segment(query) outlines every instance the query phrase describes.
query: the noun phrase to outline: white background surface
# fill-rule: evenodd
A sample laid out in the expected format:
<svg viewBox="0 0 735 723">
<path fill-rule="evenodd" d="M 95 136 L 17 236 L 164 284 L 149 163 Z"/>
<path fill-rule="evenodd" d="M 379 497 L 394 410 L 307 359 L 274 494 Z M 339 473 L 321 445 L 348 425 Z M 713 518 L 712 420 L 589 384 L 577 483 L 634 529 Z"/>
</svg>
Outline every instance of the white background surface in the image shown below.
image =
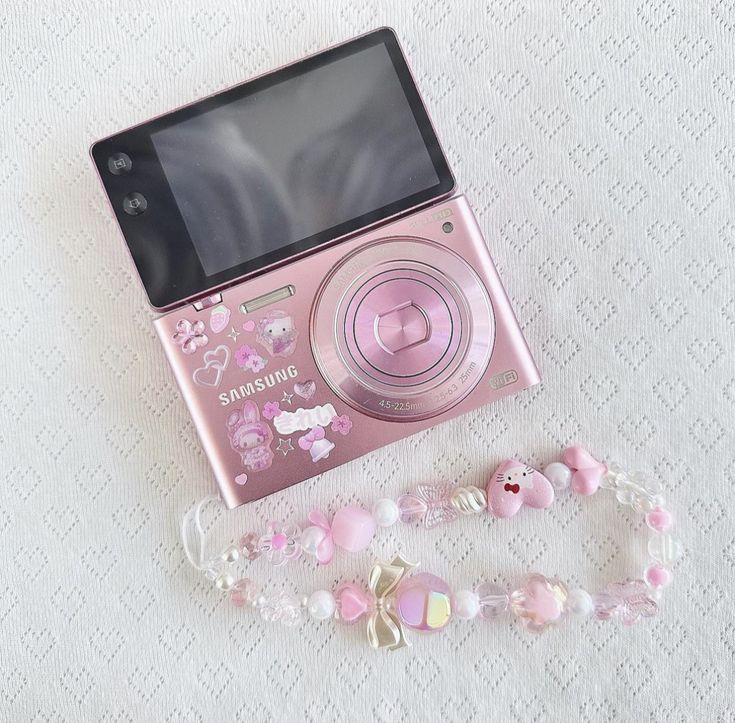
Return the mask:
<svg viewBox="0 0 735 723">
<path fill-rule="evenodd" d="M 387 2 L 162 2 L 29 3 L 12 0 L 0 7 L 0 234 L 2 337 L 0 551 L 0 719 L 17 722 L 450 720 L 734 721 L 733 668 L 735 664 L 732 405 L 735 401 L 734 337 L 735 5 L 726 0 Z M 397 28 L 463 189 L 477 210 L 489 244 L 545 377 L 542 386 L 363 459 L 236 513 L 239 529 L 258 529 L 270 517 L 302 519 L 309 509 L 398 494 L 417 481 L 447 476 L 461 483 L 483 483 L 499 461 L 510 454 L 541 465 L 578 440 L 601 456 L 662 477 L 689 554 L 678 566 L 660 618 L 630 629 L 591 620 L 534 637 L 511 625 L 457 624 L 431 640 L 414 634 L 412 649 L 385 655 L 369 650 L 362 629 L 310 624 L 297 631 L 270 626 L 229 606 L 184 564 L 176 527 L 186 507 L 213 489 L 213 481 L 150 325 L 150 314 L 87 158 L 89 142 L 147 117 L 383 23 Z M 563 499 L 547 513 L 524 511 L 511 521 L 465 520 L 433 532 L 394 529 L 367 552 L 315 573 L 307 561 L 290 568 L 290 584 L 304 590 L 366 575 L 374 557 L 400 550 L 460 588 L 489 578 L 510 584 L 530 568 L 591 587 L 640 571 L 646 534 L 604 499 Z M 251 573 L 276 590 L 284 578 L 259 561 Z"/>
</svg>

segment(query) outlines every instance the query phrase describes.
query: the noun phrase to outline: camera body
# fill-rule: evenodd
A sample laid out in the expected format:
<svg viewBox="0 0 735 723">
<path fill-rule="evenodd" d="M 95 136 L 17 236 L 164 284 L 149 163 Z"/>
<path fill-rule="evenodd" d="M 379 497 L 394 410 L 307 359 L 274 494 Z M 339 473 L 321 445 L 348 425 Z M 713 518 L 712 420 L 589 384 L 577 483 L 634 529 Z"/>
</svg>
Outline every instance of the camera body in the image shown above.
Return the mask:
<svg viewBox="0 0 735 723">
<path fill-rule="evenodd" d="M 302 481 L 378 448 L 538 382 L 540 378 L 471 209 L 463 195 L 455 196 L 454 178 L 393 30 L 381 28 L 98 141 L 90 152 L 152 307 L 164 313 L 154 323 L 226 503 L 231 508 Z"/>
<path fill-rule="evenodd" d="M 215 473 L 223 499 L 230 508 L 251 501 L 335 467 L 381 447 L 538 382 L 540 378 L 474 216 L 464 196 L 457 196 L 223 291 L 202 310 L 190 306 L 167 313 L 154 323 Z M 198 326 L 202 345 L 183 348 Z"/>
</svg>

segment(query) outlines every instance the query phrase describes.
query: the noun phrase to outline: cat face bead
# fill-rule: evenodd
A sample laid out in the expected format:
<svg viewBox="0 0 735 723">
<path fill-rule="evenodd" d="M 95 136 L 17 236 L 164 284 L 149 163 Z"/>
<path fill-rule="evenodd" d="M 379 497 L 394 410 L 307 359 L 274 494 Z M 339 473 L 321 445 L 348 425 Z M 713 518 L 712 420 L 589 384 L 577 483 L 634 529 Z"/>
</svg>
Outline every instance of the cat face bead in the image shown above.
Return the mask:
<svg viewBox="0 0 735 723">
<path fill-rule="evenodd" d="M 514 459 L 507 459 L 496 470 L 487 486 L 488 508 L 495 516 L 505 518 L 513 516 L 524 504 L 534 508 L 547 508 L 552 504 L 554 497 L 553 487 L 547 478 L 540 472 Z"/>
</svg>

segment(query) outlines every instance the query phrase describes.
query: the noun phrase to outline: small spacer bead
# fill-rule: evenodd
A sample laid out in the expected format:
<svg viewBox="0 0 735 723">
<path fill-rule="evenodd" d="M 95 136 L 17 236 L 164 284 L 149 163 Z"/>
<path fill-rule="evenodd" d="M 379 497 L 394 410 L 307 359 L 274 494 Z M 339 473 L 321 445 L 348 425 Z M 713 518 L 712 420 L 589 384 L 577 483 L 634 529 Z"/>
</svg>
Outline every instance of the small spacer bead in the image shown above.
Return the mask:
<svg viewBox="0 0 735 723">
<path fill-rule="evenodd" d="M 656 564 L 651 564 L 646 569 L 644 573 L 644 578 L 648 585 L 654 588 L 658 589 L 666 587 L 672 582 L 672 574 L 666 567 Z"/>
</svg>

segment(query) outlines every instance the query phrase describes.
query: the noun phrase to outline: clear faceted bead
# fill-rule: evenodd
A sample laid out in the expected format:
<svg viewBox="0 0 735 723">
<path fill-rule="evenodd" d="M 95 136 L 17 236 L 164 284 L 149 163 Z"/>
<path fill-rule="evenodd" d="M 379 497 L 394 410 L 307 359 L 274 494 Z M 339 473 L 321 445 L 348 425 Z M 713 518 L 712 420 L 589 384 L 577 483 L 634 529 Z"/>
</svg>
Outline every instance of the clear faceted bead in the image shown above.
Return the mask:
<svg viewBox="0 0 735 723">
<path fill-rule="evenodd" d="M 654 498 L 647 494 L 639 494 L 634 496 L 631 506 L 636 513 L 644 514 L 652 510 L 656 506 L 655 503 Z"/>
<path fill-rule="evenodd" d="M 251 580 L 247 578 L 243 578 L 236 582 L 230 592 L 230 600 L 235 607 L 244 607 L 252 604 L 255 600 L 258 594 L 257 585 Z"/>
<path fill-rule="evenodd" d="M 484 582 L 474 588 L 479 600 L 479 616 L 485 620 L 493 620 L 502 614 L 508 609 L 509 603 L 509 595 L 507 591 L 497 584 L 489 582 Z"/>
<path fill-rule="evenodd" d="M 683 555 L 683 547 L 681 543 L 677 538 L 669 533 L 652 536 L 648 543 L 648 551 L 650 556 L 656 561 L 667 566 L 677 561 Z"/>
<path fill-rule="evenodd" d="M 632 505 L 636 495 L 635 491 L 626 486 L 618 489 L 616 493 L 616 498 L 619 503 L 623 505 Z"/>
<path fill-rule="evenodd" d="M 252 561 L 258 558 L 261 554 L 259 544 L 260 536 L 253 532 L 249 532 L 241 537 L 239 542 L 243 554 L 248 560 Z"/>
</svg>

